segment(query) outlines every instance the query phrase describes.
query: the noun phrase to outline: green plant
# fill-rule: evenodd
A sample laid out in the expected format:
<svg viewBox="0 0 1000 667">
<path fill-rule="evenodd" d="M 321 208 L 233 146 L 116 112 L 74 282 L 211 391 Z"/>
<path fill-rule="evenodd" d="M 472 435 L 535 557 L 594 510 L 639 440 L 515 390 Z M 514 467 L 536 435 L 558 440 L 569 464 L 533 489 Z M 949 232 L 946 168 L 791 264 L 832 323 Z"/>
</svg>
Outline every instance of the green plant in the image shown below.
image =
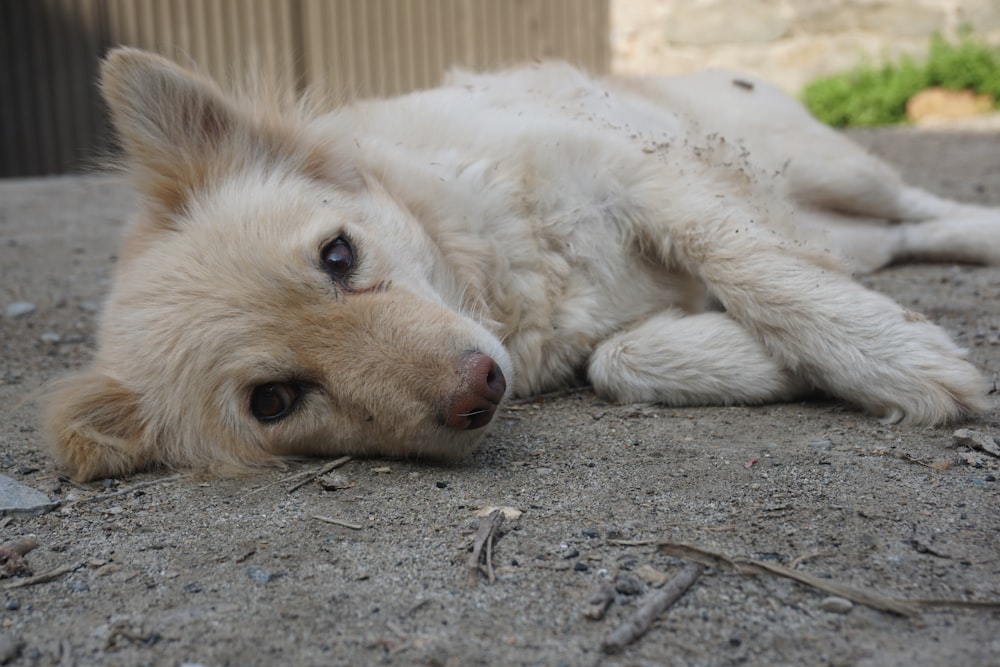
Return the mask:
<svg viewBox="0 0 1000 667">
<path fill-rule="evenodd" d="M 878 66 L 865 65 L 844 73 L 818 79 L 806 86 L 802 93 L 803 102 L 817 118 L 836 127 L 850 127 L 892 124 L 906 121 L 906 102 L 915 94 L 928 87 L 937 86 L 953 89 L 968 89 L 993 96 L 994 100 L 1000 99 L 1000 51 L 966 36 L 957 43 L 951 43 L 939 36 L 933 37 L 926 61 L 919 63 L 910 58 Z"/>
</svg>

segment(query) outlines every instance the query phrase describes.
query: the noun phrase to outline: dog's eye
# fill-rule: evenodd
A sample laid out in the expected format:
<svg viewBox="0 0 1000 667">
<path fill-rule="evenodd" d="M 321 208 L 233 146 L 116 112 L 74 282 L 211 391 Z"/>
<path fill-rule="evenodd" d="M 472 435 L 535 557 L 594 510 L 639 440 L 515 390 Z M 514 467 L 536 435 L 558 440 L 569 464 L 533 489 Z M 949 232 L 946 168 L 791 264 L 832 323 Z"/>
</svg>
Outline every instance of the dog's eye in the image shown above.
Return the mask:
<svg viewBox="0 0 1000 667">
<path fill-rule="evenodd" d="M 348 238 L 340 236 L 325 246 L 321 252 L 321 258 L 325 269 L 331 277 L 338 281 L 344 281 L 354 265 L 354 253 Z"/>
<path fill-rule="evenodd" d="M 277 420 L 287 415 L 295 405 L 301 393 L 299 388 L 289 383 L 269 383 L 255 387 L 251 399 L 251 411 L 254 417 L 260 421 L 264 422 Z"/>
</svg>

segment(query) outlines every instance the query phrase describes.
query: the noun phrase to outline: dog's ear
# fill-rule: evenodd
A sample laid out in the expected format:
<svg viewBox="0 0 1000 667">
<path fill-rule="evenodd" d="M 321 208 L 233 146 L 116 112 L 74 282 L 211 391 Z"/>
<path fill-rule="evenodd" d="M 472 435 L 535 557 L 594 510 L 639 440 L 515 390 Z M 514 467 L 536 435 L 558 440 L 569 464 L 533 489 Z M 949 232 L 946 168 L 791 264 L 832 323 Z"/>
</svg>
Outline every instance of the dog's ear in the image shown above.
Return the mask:
<svg viewBox="0 0 1000 667">
<path fill-rule="evenodd" d="M 80 481 L 121 476 L 147 466 L 149 462 L 143 444 L 144 430 L 140 415 L 138 396 L 115 380 L 97 370 L 90 369 L 67 377 L 57 383 L 47 398 L 45 425 L 50 439 L 54 444 L 58 458 L 70 469 L 74 478 Z"/>
<path fill-rule="evenodd" d="M 120 48 L 110 52 L 101 69 L 101 89 L 139 189 L 167 212 L 175 211 L 182 207 L 188 195 L 202 186 L 212 170 L 217 168 L 220 151 L 236 137 L 246 120 L 242 119 L 232 103 L 214 82 L 186 70 L 155 54 L 131 48 Z"/>
</svg>

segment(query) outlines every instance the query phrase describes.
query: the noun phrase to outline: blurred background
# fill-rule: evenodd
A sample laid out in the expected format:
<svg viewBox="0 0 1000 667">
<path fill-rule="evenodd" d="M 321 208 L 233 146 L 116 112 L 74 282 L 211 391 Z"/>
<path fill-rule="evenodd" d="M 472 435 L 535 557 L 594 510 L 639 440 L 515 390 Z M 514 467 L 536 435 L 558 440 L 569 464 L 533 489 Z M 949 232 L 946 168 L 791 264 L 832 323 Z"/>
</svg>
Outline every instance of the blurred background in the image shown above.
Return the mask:
<svg viewBox="0 0 1000 667">
<path fill-rule="evenodd" d="M 964 30 L 991 44 L 1000 44 L 1000 0 L 0 0 L 0 177 L 69 173 L 89 167 L 108 144 L 106 120 L 95 85 L 99 57 L 111 46 L 127 44 L 158 51 L 182 63 L 194 64 L 222 80 L 250 70 L 277 81 L 289 99 L 306 87 L 317 88 L 338 99 L 390 95 L 435 85 L 449 67 L 493 68 L 533 59 L 562 58 L 596 73 L 677 73 L 710 66 L 728 66 L 767 78 L 795 95 L 811 80 L 870 60 L 926 53 L 932 35 L 955 36 Z"/>
</svg>

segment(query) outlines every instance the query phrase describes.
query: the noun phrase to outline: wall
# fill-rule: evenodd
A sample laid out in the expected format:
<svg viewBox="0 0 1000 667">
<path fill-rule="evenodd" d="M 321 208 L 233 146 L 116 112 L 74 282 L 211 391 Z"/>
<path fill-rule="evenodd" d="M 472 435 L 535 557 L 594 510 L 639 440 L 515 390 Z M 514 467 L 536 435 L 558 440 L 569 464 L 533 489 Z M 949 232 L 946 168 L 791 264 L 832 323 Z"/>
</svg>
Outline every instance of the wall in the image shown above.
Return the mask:
<svg viewBox="0 0 1000 667">
<path fill-rule="evenodd" d="M 926 52 L 930 37 L 935 31 L 954 38 L 961 26 L 970 26 L 977 36 L 1000 46 L 1000 0 L 615 0 L 612 4 L 612 68 L 618 72 L 645 73 L 679 73 L 710 66 L 724 66 L 763 76 L 794 94 L 815 77 L 843 70 L 864 61 L 880 62 L 883 57 L 895 58 L 904 53 L 918 55 Z"/>
</svg>

